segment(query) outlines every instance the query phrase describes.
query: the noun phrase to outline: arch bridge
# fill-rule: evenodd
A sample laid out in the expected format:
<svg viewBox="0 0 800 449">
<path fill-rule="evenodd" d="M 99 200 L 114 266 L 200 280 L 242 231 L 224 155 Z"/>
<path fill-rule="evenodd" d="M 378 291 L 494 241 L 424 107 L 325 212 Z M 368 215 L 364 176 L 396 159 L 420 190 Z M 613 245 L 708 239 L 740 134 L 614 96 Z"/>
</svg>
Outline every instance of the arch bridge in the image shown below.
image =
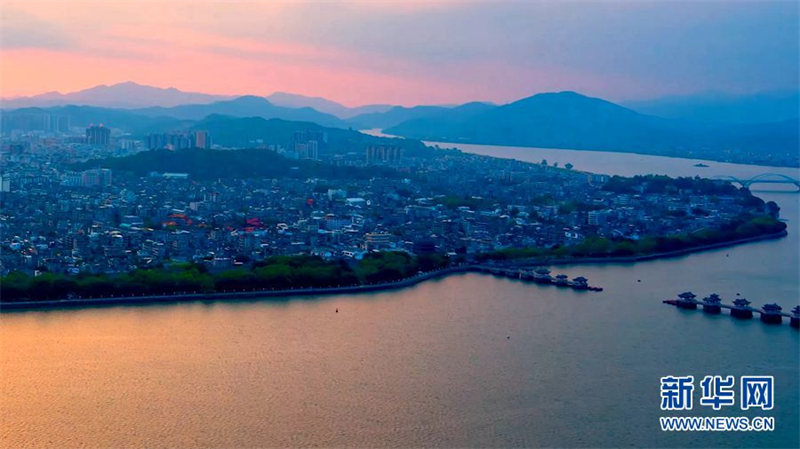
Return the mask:
<svg viewBox="0 0 800 449">
<path fill-rule="evenodd" d="M 741 186 L 749 189 L 751 185 L 758 184 L 792 184 L 797 188 L 797 192 L 800 192 L 800 180 L 791 177 L 786 175 L 775 173 L 764 173 L 748 178 L 739 178 L 732 176 L 716 176 L 714 179 L 730 181 L 730 182 L 738 184 Z"/>
</svg>

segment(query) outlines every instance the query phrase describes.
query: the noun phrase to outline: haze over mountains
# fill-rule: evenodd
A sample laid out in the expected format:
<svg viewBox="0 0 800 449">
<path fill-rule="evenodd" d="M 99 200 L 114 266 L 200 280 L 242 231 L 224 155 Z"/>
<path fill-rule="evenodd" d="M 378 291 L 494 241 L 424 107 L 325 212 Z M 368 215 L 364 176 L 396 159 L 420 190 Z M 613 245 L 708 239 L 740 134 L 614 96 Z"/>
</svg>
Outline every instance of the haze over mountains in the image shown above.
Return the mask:
<svg viewBox="0 0 800 449">
<path fill-rule="evenodd" d="M 703 93 L 690 96 L 676 96 L 647 100 L 625 102 L 621 104 L 642 113 L 663 117 L 711 123 L 761 123 L 785 120 L 798 117 L 800 113 L 800 91 L 776 91 L 758 93 L 750 95 L 733 95 L 720 92 Z"/>
<path fill-rule="evenodd" d="M 73 105 L 84 106 L 97 106 L 124 109 L 157 108 L 167 108 L 179 106 L 206 104 L 236 99 L 238 96 L 215 95 L 192 92 L 185 92 L 172 87 L 164 88 L 142 85 L 131 81 L 110 85 L 102 85 L 70 93 L 49 92 L 33 96 L 10 98 L 2 98 L 2 109 L 11 109 L 31 107 L 47 107 Z M 390 109 L 393 105 L 384 104 L 368 105 L 350 108 L 336 102 L 324 98 L 281 92 L 276 92 L 268 96 L 256 98 L 265 98 L 271 105 L 289 108 L 312 108 L 317 111 L 341 118 L 347 118 L 366 113 L 383 112 Z M 243 96 L 237 98 L 244 98 L 253 96 Z"/>
<path fill-rule="evenodd" d="M 69 116 L 72 127 L 100 123 L 134 134 L 189 129 L 208 117 L 280 119 L 285 121 L 314 123 L 329 128 L 380 129 L 391 135 L 433 141 L 634 152 L 765 164 L 798 165 L 800 95 L 796 92 L 763 94 L 739 97 L 706 95 L 627 103 L 639 107 L 639 111 L 603 100 L 572 92 L 542 93 L 502 105 L 474 102 L 456 106 L 421 105 L 412 107 L 373 105 L 351 108 L 323 98 L 277 92 L 269 97 L 247 96 L 232 98 L 142 86 L 134 83 L 123 83 L 112 86 L 102 86 L 66 95 L 48 94 L 3 102 L 4 116 L 39 111 Z M 89 105 L 12 109 L 23 104 L 34 105 L 75 100 Z M 241 126 L 245 121 L 225 121 L 221 126 L 240 126 L 240 134 L 249 134 Z M 229 135 L 224 129 L 215 129 L 214 134 Z M 148 107 L 131 107 L 148 102 Z"/>
<path fill-rule="evenodd" d="M 719 159 L 725 155 L 737 154 L 736 159 L 767 163 L 766 155 L 796 162 L 800 131 L 797 118 L 765 123 L 741 124 L 711 124 L 664 118 L 643 114 L 604 100 L 584 96 L 574 92 L 561 92 L 534 95 L 508 104 L 495 107 L 459 107 L 451 111 L 440 111 L 405 121 L 383 131 L 388 134 L 430 141 L 456 142 L 554 148 L 633 152 L 708 159 Z"/>
<path fill-rule="evenodd" d="M 742 95 L 712 92 L 652 99 L 624 101 L 619 104 L 641 113 L 667 118 L 716 123 L 762 123 L 797 118 L 800 114 L 800 91 L 776 91 Z M 79 91 L 64 94 L 52 92 L 27 97 L 3 98 L 0 102 L 3 109 L 81 105 L 126 109 L 161 108 L 212 103 L 235 99 L 237 96 L 216 95 L 183 91 L 173 88 L 161 88 L 143 85 L 131 81 L 110 85 L 102 85 Z M 407 107 L 385 104 L 375 104 L 351 107 L 323 98 L 283 92 L 276 92 L 263 98 L 273 105 L 288 108 L 308 108 L 344 119 L 350 119 L 351 124 L 361 127 L 387 127 L 396 125 L 403 121 L 423 116 L 430 112 L 453 108 L 456 106 L 426 105 Z"/>
<path fill-rule="evenodd" d="M 225 96 L 183 91 L 173 88 L 161 88 L 142 85 L 132 82 L 124 82 L 109 86 L 102 85 L 79 91 L 64 94 L 57 92 L 50 92 L 33 96 L 2 99 L 2 108 L 7 109 L 27 107 L 45 107 L 71 105 L 85 105 L 115 108 L 137 108 L 155 106 L 162 106 L 166 107 L 192 103 L 208 103 L 229 98 Z"/>
<path fill-rule="evenodd" d="M 320 97 L 312 97 L 296 94 L 281 92 L 276 92 L 264 98 L 275 105 L 294 108 L 310 107 L 318 111 L 333 115 L 343 119 L 347 119 L 361 114 L 378 113 L 387 111 L 393 107 L 393 105 L 385 104 L 379 104 L 359 106 L 350 108 L 336 102 Z"/>
<path fill-rule="evenodd" d="M 205 104 L 189 104 L 166 108 L 162 107 L 155 107 L 131 110 L 132 113 L 153 117 L 164 116 L 192 120 L 198 120 L 212 114 L 216 114 L 237 117 L 246 117 L 279 118 L 287 120 L 314 122 L 324 126 L 345 128 L 349 126 L 341 119 L 330 114 L 320 112 L 310 107 L 300 107 L 296 108 L 277 106 L 273 104 L 264 97 L 252 96 L 244 96 Z"/>
</svg>

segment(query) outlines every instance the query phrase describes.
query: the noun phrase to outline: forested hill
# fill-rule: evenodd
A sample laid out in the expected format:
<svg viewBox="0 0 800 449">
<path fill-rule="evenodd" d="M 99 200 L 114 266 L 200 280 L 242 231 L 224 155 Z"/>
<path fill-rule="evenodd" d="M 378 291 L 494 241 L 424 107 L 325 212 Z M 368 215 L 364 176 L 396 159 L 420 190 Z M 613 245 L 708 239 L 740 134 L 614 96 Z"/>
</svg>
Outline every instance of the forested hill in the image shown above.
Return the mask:
<svg viewBox="0 0 800 449">
<path fill-rule="evenodd" d="M 574 92 L 539 94 L 504 105 L 488 108 L 474 108 L 456 113 L 450 108 L 406 121 L 383 131 L 388 134 L 429 141 L 608 151 L 624 152 L 769 165 L 799 166 L 797 147 L 800 143 L 800 122 L 797 118 L 767 123 L 731 124 L 714 124 L 668 119 L 647 115 L 598 98 L 587 97 Z"/>
<path fill-rule="evenodd" d="M 215 143 L 228 147 L 243 147 L 254 146 L 258 143 L 275 144 L 288 146 L 291 142 L 294 133 L 300 131 L 318 131 L 326 133 L 328 142 L 320 148 L 320 153 L 340 154 L 350 152 L 356 152 L 363 155 L 364 148 L 369 145 L 393 145 L 403 147 L 405 155 L 419 157 L 431 154 L 431 150 L 418 140 L 412 139 L 379 137 L 366 134 L 350 129 L 344 129 L 325 127 L 315 123 L 253 117 L 240 118 L 217 115 L 211 115 L 193 125 L 193 129 L 206 130 L 210 133 Z"/>
<path fill-rule="evenodd" d="M 397 171 L 384 167 L 374 167 L 366 168 L 347 166 L 336 166 L 317 161 L 288 159 L 273 151 L 261 149 L 221 150 L 188 149 L 179 151 L 163 150 L 155 150 L 142 152 L 129 156 L 90 160 L 73 166 L 77 170 L 92 168 L 108 168 L 113 170 L 129 172 L 139 176 L 145 176 L 153 171 L 187 173 L 195 179 L 240 178 L 279 178 L 290 177 L 294 178 L 321 177 L 339 179 L 363 179 L 373 177 L 395 178 L 401 176 Z"/>
</svg>

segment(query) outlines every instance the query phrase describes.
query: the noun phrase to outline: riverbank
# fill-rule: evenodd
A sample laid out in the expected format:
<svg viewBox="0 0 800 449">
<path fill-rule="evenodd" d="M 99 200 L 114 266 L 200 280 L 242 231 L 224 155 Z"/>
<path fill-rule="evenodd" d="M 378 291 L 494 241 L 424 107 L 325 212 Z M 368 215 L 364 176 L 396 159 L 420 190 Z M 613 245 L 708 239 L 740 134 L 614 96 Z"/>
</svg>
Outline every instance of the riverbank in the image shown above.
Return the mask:
<svg viewBox="0 0 800 449">
<path fill-rule="evenodd" d="M 429 280 L 454 274 L 472 272 L 487 273 L 491 267 L 503 267 L 575 265 L 631 263 L 670 258 L 716 249 L 748 243 L 781 238 L 787 236 L 787 230 L 777 233 L 763 235 L 672 251 L 638 256 L 583 258 L 542 258 L 511 260 L 491 265 L 464 265 L 449 267 L 412 276 L 398 281 L 338 287 L 239 291 L 199 293 L 131 296 L 34 301 L 0 302 L 0 312 L 29 310 L 111 305 L 129 305 L 155 303 L 176 303 L 192 301 L 208 301 L 242 299 L 277 298 L 287 298 L 301 296 L 316 296 L 355 293 L 362 293 L 405 288 Z"/>
<path fill-rule="evenodd" d="M 404 288 L 432 279 L 452 274 L 469 272 L 474 270 L 474 266 L 457 266 L 420 274 L 393 282 L 336 287 L 238 291 L 201 293 L 130 296 L 34 301 L 0 302 L 0 312 L 9 311 L 56 308 L 70 308 L 100 305 L 126 305 L 156 303 L 176 303 L 194 301 L 204 301 L 285 297 L 331 295 L 336 294 L 361 293 Z"/>
<path fill-rule="evenodd" d="M 427 146 L 437 146 L 444 149 L 457 149 L 463 151 L 464 146 L 498 147 L 512 149 L 527 149 L 553 151 L 608 153 L 616 153 L 640 156 L 668 158 L 678 160 L 690 159 L 704 162 L 756 166 L 765 168 L 794 169 L 800 168 L 800 164 L 795 161 L 781 160 L 762 160 L 752 161 L 750 157 L 732 158 L 710 158 L 706 155 L 700 155 L 695 158 L 691 158 L 684 154 L 662 153 L 651 153 L 638 150 L 587 148 L 553 147 L 531 146 L 509 143 L 498 143 L 475 141 L 460 141 L 456 142 L 437 140 L 419 139 Z M 406 137 L 388 134 L 367 132 L 368 134 L 379 137 L 410 139 Z M 360 130 L 363 132 L 372 130 Z"/>
<path fill-rule="evenodd" d="M 748 158 L 741 159 L 737 158 L 720 158 L 710 159 L 706 157 L 689 157 L 692 155 L 661 154 L 651 153 L 634 150 L 614 149 L 582 149 L 566 147 L 548 147 L 482 142 L 433 140 L 419 139 L 427 146 L 445 149 L 455 149 L 469 153 L 497 157 L 504 157 L 500 155 L 492 154 L 473 150 L 478 147 L 543 152 L 552 153 L 548 159 L 553 161 L 552 154 L 573 155 L 582 152 L 586 152 L 598 154 L 612 154 L 642 156 L 649 158 L 667 158 L 673 160 L 704 162 L 715 164 L 727 164 L 743 166 L 755 166 L 767 169 L 796 169 L 800 168 L 799 164 L 778 161 L 778 165 L 764 161 L 758 161 L 754 162 Z M 409 139 L 403 136 L 384 133 L 381 128 L 358 129 L 359 132 L 377 137 L 404 139 Z M 543 158 L 528 160 L 522 158 L 518 159 L 536 163 Z M 708 164 L 703 167 L 694 167 L 701 168 L 707 168 Z M 576 157 L 574 162 L 581 158 Z"/>
<path fill-rule="evenodd" d="M 779 239 L 787 236 L 788 232 L 784 230 L 780 232 L 760 235 L 756 236 L 680 249 L 672 251 L 661 252 L 642 255 L 598 257 L 584 257 L 578 258 L 574 257 L 554 258 L 547 257 L 533 258 L 507 259 L 497 264 L 505 266 L 511 265 L 520 266 L 539 265 L 546 266 L 569 265 L 607 264 L 614 263 L 631 263 L 662 259 L 672 258 L 706 251 L 760 241 Z"/>
</svg>

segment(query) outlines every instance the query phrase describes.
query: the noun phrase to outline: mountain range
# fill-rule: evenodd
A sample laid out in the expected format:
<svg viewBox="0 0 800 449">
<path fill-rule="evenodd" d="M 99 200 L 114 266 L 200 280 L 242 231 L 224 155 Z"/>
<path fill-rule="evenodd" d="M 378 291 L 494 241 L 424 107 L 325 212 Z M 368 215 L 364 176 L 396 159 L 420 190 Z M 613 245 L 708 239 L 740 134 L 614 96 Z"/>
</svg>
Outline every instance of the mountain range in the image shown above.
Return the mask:
<svg viewBox="0 0 800 449">
<path fill-rule="evenodd" d="M 774 122 L 796 118 L 800 113 L 800 90 L 763 92 L 737 95 L 719 92 L 705 92 L 691 95 L 662 97 L 653 99 L 625 101 L 618 104 L 641 113 L 666 118 L 712 123 L 759 123 Z M 235 99 L 236 96 L 186 92 L 173 88 L 161 88 L 143 85 L 128 81 L 111 85 L 102 85 L 79 91 L 68 93 L 50 92 L 33 96 L 0 99 L 0 107 L 7 110 L 28 107 L 46 107 L 72 105 L 82 105 L 124 109 L 167 108 L 178 106 L 206 104 Z M 458 105 L 423 105 L 408 107 L 385 104 L 373 104 L 355 107 L 348 107 L 325 98 L 282 92 L 276 92 L 264 97 L 273 106 L 289 108 L 308 108 L 346 120 L 353 126 L 361 129 L 374 128 L 388 128 L 409 119 L 418 118 L 432 111 L 451 109 Z"/>
<path fill-rule="evenodd" d="M 273 105 L 295 108 L 309 107 L 325 113 L 330 114 L 343 119 L 348 119 L 361 114 L 378 113 L 387 111 L 393 107 L 393 105 L 385 104 L 377 104 L 354 107 L 348 107 L 336 102 L 320 97 L 313 97 L 296 94 L 281 92 L 276 92 L 266 97 Z"/>
<path fill-rule="evenodd" d="M 286 120 L 313 122 L 325 126 L 344 128 L 348 127 L 347 123 L 335 116 L 318 111 L 310 107 L 290 107 L 276 106 L 264 97 L 252 96 L 243 96 L 234 99 L 218 101 L 204 104 L 189 104 L 170 107 L 154 107 L 129 110 L 133 113 L 151 117 L 166 116 L 186 120 L 198 120 L 212 114 L 216 114 L 237 117 L 261 117 L 266 119 L 279 118 Z"/>
<path fill-rule="evenodd" d="M 47 107 L 72 105 L 105 107 L 123 109 L 150 109 L 192 105 L 196 106 L 235 99 L 237 96 L 223 95 L 215 95 L 193 92 L 185 92 L 172 87 L 164 88 L 143 85 L 130 81 L 109 85 L 101 85 L 71 93 L 47 92 L 40 95 L 0 99 L 3 109 L 14 109 L 32 107 Z M 368 105 L 350 108 L 336 102 L 320 97 L 315 97 L 283 92 L 276 92 L 265 97 L 259 97 L 267 100 L 271 105 L 296 109 L 308 108 L 343 119 L 349 118 L 360 114 L 382 112 L 389 110 L 394 105 L 382 104 Z"/>
<path fill-rule="evenodd" d="M 398 124 L 382 131 L 387 134 L 430 141 L 507 145 L 534 147 L 617 151 L 768 164 L 787 163 L 796 165 L 800 131 L 800 124 L 797 118 L 765 123 L 741 124 L 720 124 L 671 119 L 647 115 L 601 99 L 589 97 L 573 92 L 539 94 L 500 106 L 457 107 L 449 111 L 436 111 Z"/>
<path fill-rule="evenodd" d="M 113 86 L 103 86 L 57 97 L 58 102 L 79 98 L 95 104 L 79 106 L 74 105 L 12 109 L 16 103 L 3 102 L 4 131 L 9 117 L 39 112 L 69 116 L 71 126 L 85 126 L 91 123 L 101 123 L 136 135 L 180 129 L 189 129 L 211 116 L 223 125 L 211 134 L 226 135 L 226 127 L 241 126 L 246 120 L 220 122 L 220 117 L 249 119 L 254 117 L 315 124 L 331 128 L 380 129 L 389 134 L 410 138 L 432 141 L 633 152 L 774 165 L 797 165 L 800 128 L 796 108 L 791 107 L 800 97 L 796 94 L 763 94 L 747 97 L 727 97 L 715 103 L 712 97 L 654 100 L 639 105 L 639 110 L 572 92 L 542 93 L 501 105 L 475 102 L 454 106 L 423 105 L 411 107 L 378 105 L 350 108 L 323 98 L 281 93 L 276 93 L 268 97 L 248 96 L 229 98 L 124 83 Z M 183 100 L 206 101 L 164 106 L 113 108 L 99 106 L 105 103 L 134 105 L 135 101 L 126 95 L 136 91 L 142 95 L 137 104 L 157 100 L 164 104 Z M 27 98 L 29 102 L 55 101 L 52 95 Z M 248 135 L 247 128 L 240 128 L 238 134 Z M 656 111 L 658 115 L 641 111 Z"/>
<path fill-rule="evenodd" d="M 28 107 L 46 107 L 70 105 L 84 105 L 117 108 L 139 108 L 157 105 L 166 107 L 192 103 L 208 103 L 229 98 L 224 96 L 201 93 L 181 91 L 172 87 L 166 89 L 138 84 L 133 82 L 125 82 L 112 85 L 100 85 L 87 89 L 65 94 L 57 92 L 50 92 L 34 96 L 11 98 L 4 98 L 0 101 L 3 109 L 8 109 Z"/>
</svg>

